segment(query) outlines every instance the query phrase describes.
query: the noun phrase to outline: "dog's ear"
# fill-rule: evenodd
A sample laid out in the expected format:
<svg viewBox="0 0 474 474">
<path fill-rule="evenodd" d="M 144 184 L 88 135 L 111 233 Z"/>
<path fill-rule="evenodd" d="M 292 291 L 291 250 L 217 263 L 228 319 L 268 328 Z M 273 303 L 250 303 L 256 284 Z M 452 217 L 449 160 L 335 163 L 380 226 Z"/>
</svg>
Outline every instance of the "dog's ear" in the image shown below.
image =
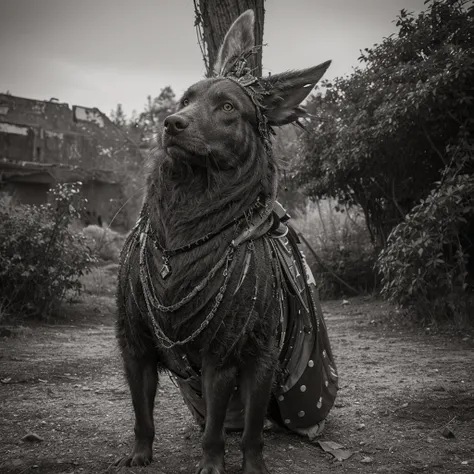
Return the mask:
<svg viewBox="0 0 474 474">
<path fill-rule="evenodd" d="M 267 116 L 269 125 L 282 125 L 297 121 L 301 117 L 307 113 L 300 105 L 313 89 L 316 84 L 322 77 L 331 63 L 331 61 L 327 61 L 315 67 L 296 71 L 291 71 L 271 76 L 260 81 L 265 82 L 265 87 L 269 94 L 264 97 L 265 115 Z"/>
<path fill-rule="evenodd" d="M 215 75 L 224 75 L 228 72 L 228 68 L 232 66 L 237 58 L 247 51 L 255 46 L 254 25 L 255 18 L 253 10 L 247 10 L 236 19 L 229 29 L 219 50 L 213 70 Z"/>
</svg>

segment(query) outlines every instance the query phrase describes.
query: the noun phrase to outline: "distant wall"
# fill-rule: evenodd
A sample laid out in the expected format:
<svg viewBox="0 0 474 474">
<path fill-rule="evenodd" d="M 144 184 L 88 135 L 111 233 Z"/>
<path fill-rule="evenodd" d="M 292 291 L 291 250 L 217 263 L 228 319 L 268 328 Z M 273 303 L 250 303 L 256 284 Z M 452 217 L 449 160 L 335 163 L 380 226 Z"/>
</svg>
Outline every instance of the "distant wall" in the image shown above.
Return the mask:
<svg viewBox="0 0 474 474">
<path fill-rule="evenodd" d="M 22 160 L 24 156 L 31 156 L 35 141 L 35 132 L 31 127 L 27 126 L 10 123 L 4 123 L 0 122 L 0 156 L 7 156 L 11 159 L 16 160 Z"/>
<path fill-rule="evenodd" d="M 50 185 L 46 183 L 30 183 L 17 182 L 13 183 L 6 183 L 2 188 L 2 193 L 6 193 L 12 197 L 14 202 L 32 205 L 39 205 L 45 203 L 47 200 L 47 194 L 50 188 Z"/>
<path fill-rule="evenodd" d="M 137 156 L 140 152 L 105 115 L 97 109 L 75 106 L 71 109 L 67 104 L 39 101 L 0 94 L 0 157 L 6 156 L 12 159 L 50 163 L 68 164 L 86 169 L 116 170 L 125 168 L 130 156 Z"/>
<path fill-rule="evenodd" d="M 123 177 L 133 176 L 143 158 L 140 150 L 122 134 L 121 130 L 112 123 L 107 116 L 97 109 L 78 106 L 71 107 L 63 103 L 39 101 L 4 94 L 0 94 L 0 190 L 9 192 L 21 197 L 21 202 L 36 203 L 41 202 L 41 196 L 45 196 L 48 188 L 59 182 L 79 180 L 83 182 L 83 195 L 88 199 L 90 211 L 102 216 L 104 221 L 109 221 L 124 202 L 125 196 L 121 183 L 130 184 Z"/>
</svg>

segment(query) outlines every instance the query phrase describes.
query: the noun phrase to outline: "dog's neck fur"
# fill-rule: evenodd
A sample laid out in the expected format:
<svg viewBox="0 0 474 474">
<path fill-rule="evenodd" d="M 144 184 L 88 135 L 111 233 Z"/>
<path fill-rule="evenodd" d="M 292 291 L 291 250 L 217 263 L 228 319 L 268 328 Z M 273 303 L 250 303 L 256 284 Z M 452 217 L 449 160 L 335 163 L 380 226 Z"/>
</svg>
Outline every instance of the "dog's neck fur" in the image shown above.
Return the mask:
<svg viewBox="0 0 474 474">
<path fill-rule="evenodd" d="M 156 160 L 149 177 L 146 201 L 152 225 L 160 244 L 166 249 L 174 249 L 190 243 L 210 233 L 214 232 L 233 220 L 242 216 L 259 199 L 268 200 L 271 193 L 271 185 L 276 170 L 274 165 L 264 148 L 262 141 L 257 135 L 251 146 L 257 146 L 259 149 L 253 160 L 242 158 L 243 166 L 238 169 L 221 170 L 213 169 L 208 163 L 202 167 L 192 167 L 184 163 L 175 163 L 165 159 L 164 151 Z"/>
</svg>

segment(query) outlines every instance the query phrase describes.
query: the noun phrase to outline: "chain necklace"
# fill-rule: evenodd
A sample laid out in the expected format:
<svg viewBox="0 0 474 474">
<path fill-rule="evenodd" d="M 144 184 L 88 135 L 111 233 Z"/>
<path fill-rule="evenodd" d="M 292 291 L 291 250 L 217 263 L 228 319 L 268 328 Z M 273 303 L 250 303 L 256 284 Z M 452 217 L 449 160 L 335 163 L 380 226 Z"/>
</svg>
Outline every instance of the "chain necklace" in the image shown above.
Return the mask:
<svg viewBox="0 0 474 474">
<path fill-rule="evenodd" d="M 162 345 L 166 349 L 184 345 L 196 339 L 211 322 L 220 306 L 237 261 L 233 258 L 242 244 L 251 244 L 252 236 L 260 226 L 264 224 L 270 216 L 276 199 L 278 180 L 275 172 L 272 185 L 272 191 L 268 202 L 262 203 L 259 197 L 253 206 L 240 217 L 233 220 L 217 231 L 212 232 L 184 246 L 174 249 L 163 249 L 151 231 L 150 217 L 144 207 L 138 222 L 134 229 L 135 241 L 139 247 L 139 277 L 148 314 L 155 337 Z M 170 263 L 165 260 L 173 255 L 195 248 L 217 235 L 225 229 L 236 224 L 243 219 L 247 220 L 249 226 L 231 240 L 224 254 L 204 278 L 185 296 L 175 304 L 167 306 L 159 302 L 154 291 L 153 279 L 148 264 L 147 251 L 148 237 L 153 239 L 153 244 L 165 254 L 163 261 L 164 267 Z M 156 311 L 165 312 L 174 312 L 193 300 L 198 293 L 200 293 L 223 266 L 223 281 L 214 298 L 214 302 L 212 308 L 194 332 L 182 340 L 173 340 L 165 334 L 158 322 Z M 259 214 L 256 222 L 249 222 L 254 210 L 260 207 L 265 209 Z M 164 280 L 171 272 L 171 267 L 161 269 L 160 275 Z M 257 298 L 258 284 L 256 284 L 255 292 L 252 298 L 250 318 Z"/>
<path fill-rule="evenodd" d="M 156 235 L 149 224 L 147 233 L 148 232 L 156 248 L 161 251 L 162 266 L 159 272 L 162 279 L 164 280 L 170 276 L 172 272 L 172 268 L 170 262 L 170 258 L 179 254 L 189 251 L 198 247 L 209 241 L 213 238 L 234 225 L 237 226 L 242 220 L 250 220 L 254 210 L 264 207 L 267 208 L 267 203 L 263 204 L 259 196 L 256 201 L 249 210 L 245 211 L 243 215 L 235 218 L 217 230 L 209 232 L 209 233 L 183 246 L 173 249 L 166 249 L 160 244 Z"/>
</svg>

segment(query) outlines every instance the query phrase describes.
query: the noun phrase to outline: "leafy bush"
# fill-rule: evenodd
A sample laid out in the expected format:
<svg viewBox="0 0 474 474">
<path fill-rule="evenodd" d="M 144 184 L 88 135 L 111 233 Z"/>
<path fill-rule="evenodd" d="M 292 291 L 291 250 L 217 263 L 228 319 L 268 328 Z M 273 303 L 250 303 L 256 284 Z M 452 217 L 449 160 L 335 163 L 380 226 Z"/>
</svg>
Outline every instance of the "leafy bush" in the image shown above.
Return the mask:
<svg viewBox="0 0 474 474">
<path fill-rule="evenodd" d="M 336 243 L 323 247 L 319 253 L 320 260 L 323 265 L 317 262 L 313 266 L 316 270 L 316 275 L 315 277 L 319 290 L 322 299 L 329 299 L 371 293 L 375 290 L 378 284 L 377 276 L 374 267 L 376 260 L 376 255 L 373 249 L 369 246 L 360 247 L 354 242 L 347 241 L 345 245 L 339 245 Z"/>
<path fill-rule="evenodd" d="M 474 174 L 458 175 L 454 173 L 439 184 L 438 188 L 432 191 L 428 197 L 413 208 L 404 221 L 394 228 L 389 237 L 387 246 L 381 253 L 378 260 L 378 265 L 382 275 L 383 288 L 382 292 L 389 300 L 410 310 L 420 321 L 429 323 L 449 319 L 461 324 L 474 316 L 472 296 L 469 290 L 469 274 L 467 267 L 469 257 L 474 258 L 473 246 L 470 240 L 469 229 L 474 219 Z"/>
<path fill-rule="evenodd" d="M 4 312 L 26 316 L 45 316 L 54 313 L 70 290 L 73 294 L 79 292 L 81 288 L 79 277 L 89 270 L 93 259 L 82 234 L 71 231 L 69 226 L 73 220 L 79 218 L 82 210 L 78 184 L 60 184 L 51 191 L 48 204 L 37 206 L 22 205 L 16 206 L 3 206 L 0 210 L 0 304 Z"/>
<path fill-rule="evenodd" d="M 376 253 L 370 239 L 362 217 L 353 209 L 343 211 L 331 201 L 321 201 L 308 205 L 305 213 L 290 221 L 301 234 L 304 244 L 309 245 L 309 252 L 305 252 L 309 264 L 312 268 L 321 299 L 329 299 L 374 291 L 378 283 L 377 275 L 374 269 L 376 258 Z"/>
<path fill-rule="evenodd" d="M 96 225 L 89 225 L 82 230 L 87 240 L 88 245 L 94 255 L 100 260 L 118 262 L 121 250 L 126 238 L 126 235 L 114 231 L 108 227 L 100 227 Z"/>
<path fill-rule="evenodd" d="M 359 206 L 364 211 L 365 219 L 374 240 L 379 246 L 384 246 L 389 233 L 420 200 L 426 197 L 440 179 L 447 162 L 446 147 L 458 145 L 459 132 L 474 116 L 473 84 L 474 80 L 474 4 L 462 0 L 426 0 L 426 10 L 415 16 L 402 10 L 397 20 L 398 34 L 383 39 L 381 43 L 363 51 L 360 58 L 361 64 L 351 75 L 326 82 L 326 95 L 316 97 L 307 106 L 313 115 L 307 126 L 309 133 L 303 135 L 304 147 L 296 178 L 312 198 L 333 198 L 344 204 Z"/>
</svg>

